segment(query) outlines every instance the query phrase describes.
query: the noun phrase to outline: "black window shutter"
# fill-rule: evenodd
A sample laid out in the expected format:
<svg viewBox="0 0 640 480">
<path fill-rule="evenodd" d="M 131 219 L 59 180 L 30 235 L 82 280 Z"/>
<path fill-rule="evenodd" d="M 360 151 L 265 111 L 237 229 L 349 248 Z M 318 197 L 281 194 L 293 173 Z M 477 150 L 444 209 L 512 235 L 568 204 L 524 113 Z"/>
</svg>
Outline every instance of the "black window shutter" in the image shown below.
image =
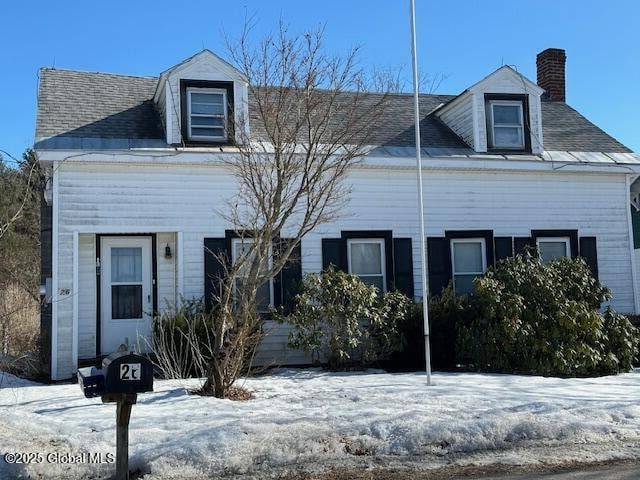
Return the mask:
<svg viewBox="0 0 640 480">
<path fill-rule="evenodd" d="M 512 237 L 494 237 L 495 251 L 495 258 L 496 262 L 506 259 L 513 256 L 513 241 Z"/>
<path fill-rule="evenodd" d="M 597 244 L 596 237 L 580 237 L 580 255 L 585 261 L 589 267 L 591 271 L 594 278 L 598 278 Z"/>
<path fill-rule="evenodd" d="M 524 253 L 526 247 L 535 248 L 535 243 L 532 237 L 515 237 L 514 240 L 515 253 L 516 255 Z"/>
<path fill-rule="evenodd" d="M 634 249 L 640 249 L 640 211 L 637 211 L 634 207 L 630 206 L 631 211 L 632 227 L 633 233 Z"/>
<path fill-rule="evenodd" d="M 452 272 L 450 246 L 449 238 L 441 237 L 431 237 L 427 239 L 428 264 L 429 292 L 432 295 L 439 295 L 448 285 L 452 278 Z"/>
<path fill-rule="evenodd" d="M 285 313 L 290 312 L 293 306 L 294 298 L 298 292 L 302 278 L 301 255 L 301 245 L 299 242 L 293 249 L 289 258 L 280 272 L 274 279 L 274 303 L 276 307 L 282 306 Z M 274 256 L 278 256 L 281 251 L 289 246 L 293 240 L 291 239 L 280 239 L 274 245 Z"/>
<path fill-rule="evenodd" d="M 348 271 L 347 258 L 347 243 L 345 238 L 324 238 L 322 241 L 322 264 L 323 270 L 328 268 L 331 263 L 338 269 L 346 272 Z"/>
<path fill-rule="evenodd" d="M 410 298 L 414 298 L 413 269 L 412 238 L 393 238 L 393 253 L 395 280 L 394 288 L 406 295 Z"/>
<path fill-rule="evenodd" d="M 221 292 L 220 287 L 220 280 L 224 275 L 224 266 L 219 257 L 221 254 L 226 260 L 230 258 L 227 248 L 228 243 L 226 238 L 204 238 L 204 285 L 205 301 L 208 307 L 212 305 L 215 299 L 219 297 Z"/>
</svg>

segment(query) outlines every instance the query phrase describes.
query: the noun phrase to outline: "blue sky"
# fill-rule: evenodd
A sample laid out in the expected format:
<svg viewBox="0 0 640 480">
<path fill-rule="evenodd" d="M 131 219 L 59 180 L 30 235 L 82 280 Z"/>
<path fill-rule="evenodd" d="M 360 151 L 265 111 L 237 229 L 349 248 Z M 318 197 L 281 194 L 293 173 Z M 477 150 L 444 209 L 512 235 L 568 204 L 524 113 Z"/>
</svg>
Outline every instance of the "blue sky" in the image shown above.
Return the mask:
<svg viewBox="0 0 640 480">
<path fill-rule="evenodd" d="M 3 25 L 0 31 L 0 60 L 3 73 L 0 77 L 0 147 L 17 157 L 33 142 L 38 68 L 44 66 L 131 74 L 154 75 L 205 47 L 224 55 L 223 31 L 233 36 L 240 32 L 246 13 L 257 20 L 257 32 L 273 29 L 280 17 L 299 31 L 326 24 L 326 46 L 335 53 L 356 45 L 362 46 L 360 60 L 366 66 L 403 69 L 408 79 L 410 74 L 408 0 L 325 0 L 319 1 L 279 0 L 153 1 L 141 0 L 77 1 L 24 1 L 6 2 L 2 9 Z M 640 153 L 640 39 L 639 35 L 640 3 L 636 0 L 445 0 L 416 0 L 420 70 L 447 76 L 438 93 L 458 93 L 504 63 L 512 65 L 535 82 L 535 54 L 547 47 L 565 48 L 567 52 L 567 103 L 631 148 Z"/>
</svg>

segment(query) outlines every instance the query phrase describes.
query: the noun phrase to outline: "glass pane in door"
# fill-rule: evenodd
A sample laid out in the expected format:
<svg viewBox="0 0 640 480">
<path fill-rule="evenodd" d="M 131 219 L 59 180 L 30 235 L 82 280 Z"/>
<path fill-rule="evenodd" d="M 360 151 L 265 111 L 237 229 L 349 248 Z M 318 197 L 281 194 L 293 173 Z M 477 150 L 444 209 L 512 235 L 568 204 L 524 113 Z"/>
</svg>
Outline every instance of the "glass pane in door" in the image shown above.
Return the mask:
<svg viewBox="0 0 640 480">
<path fill-rule="evenodd" d="M 112 310 L 111 315 L 112 319 L 141 319 L 143 315 L 142 256 L 142 247 L 113 247 L 111 250 L 111 302 Z"/>
<path fill-rule="evenodd" d="M 136 282 L 142 282 L 142 247 L 135 247 L 133 248 L 111 248 L 111 283 Z"/>
<path fill-rule="evenodd" d="M 112 319 L 138 319 L 142 318 L 142 285 L 113 285 L 111 288 Z"/>
</svg>

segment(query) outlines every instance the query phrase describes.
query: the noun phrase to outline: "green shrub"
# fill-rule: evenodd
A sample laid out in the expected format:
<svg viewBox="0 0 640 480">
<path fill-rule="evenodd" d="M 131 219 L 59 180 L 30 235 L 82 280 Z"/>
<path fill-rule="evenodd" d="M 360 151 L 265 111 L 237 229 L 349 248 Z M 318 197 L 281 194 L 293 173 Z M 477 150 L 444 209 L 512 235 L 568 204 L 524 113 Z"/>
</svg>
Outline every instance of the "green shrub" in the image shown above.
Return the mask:
<svg viewBox="0 0 640 480">
<path fill-rule="evenodd" d="M 637 360 L 639 339 L 638 330 L 626 316 L 615 312 L 611 309 L 607 308 L 604 313 L 604 333 L 606 338 L 605 345 L 606 349 L 604 353 L 601 368 L 602 373 L 606 374 L 612 372 L 629 371 Z"/>
<path fill-rule="evenodd" d="M 289 347 L 303 350 L 310 353 L 314 362 L 318 363 L 325 357 L 331 369 L 342 369 L 350 365 L 362 366 L 384 357 L 402 347 L 398 324 L 407 314 L 411 301 L 399 292 L 387 292 L 381 297 L 376 287 L 364 284 L 357 276 L 330 268 L 320 274 L 308 274 L 303 280 L 301 290 L 296 298 L 293 312 L 287 317 L 281 319 L 294 326 L 289 336 Z"/>
<path fill-rule="evenodd" d="M 632 314 L 627 314 L 626 317 L 633 327 L 634 326 L 640 333 L 640 315 Z M 636 353 L 635 360 L 634 358 L 633 365 L 638 366 L 640 365 L 640 347 L 639 347 Z"/>
<path fill-rule="evenodd" d="M 398 321 L 398 331 L 402 348 L 393 352 L 392 353 L 387 367 L 393 370 L 424 370 L 425 363 L 422 303 L 411 302 L 407 314 Z"/>
<path fill-rule="evenodd" d="M 637 348 L 636 330 L 626 318 L 608 309 L 603 315 L 599 312 L 600 305 L 611 298 L 609 290 L 592 277 L 588 267 L 582 259 L 565 258 L 544 264 L 537 258 L 527 253 L 503 261 L 475 281 L 476 293 L 469 298 L 469 306 L 474 312 L 459 328 L 457 347 L 459 360 L 482 370 L 527 372 L 536 374 L 569 376 L 619 372 L 629 370 Z"/>
<path fill-rule="evenodd" d="M 459 334 L 460 326 L 469 323 L 477 314 L 477 309 L 470 296 L 456 296 L 451 284 L 439 295 L 430 298 L 429 307 L 429 314 L 432 368 L 450 369 L 456 366 L 458 359 L 456 355 L 456 344 Z"/>
<path fill-rule="evenodd" d="M 474 314 L 474 307 L 468 296 L 456 296 L 450 284 L 441 294 L 430 298 L 429 307 L 430 347 L 432 368 L 448 370 L 456 367 L 458 359 L 456 355 L 456 340 L 458 336 L 458 327 L 467 323 Z M 409 313 L 400 324 L 399 328 L 404 347 L 401 351 L 393 353 L 391 367 L 401 369 L 425 369 L 424 332 L 423 307 L 422 303 L 413 303 Z"/>
</svg>

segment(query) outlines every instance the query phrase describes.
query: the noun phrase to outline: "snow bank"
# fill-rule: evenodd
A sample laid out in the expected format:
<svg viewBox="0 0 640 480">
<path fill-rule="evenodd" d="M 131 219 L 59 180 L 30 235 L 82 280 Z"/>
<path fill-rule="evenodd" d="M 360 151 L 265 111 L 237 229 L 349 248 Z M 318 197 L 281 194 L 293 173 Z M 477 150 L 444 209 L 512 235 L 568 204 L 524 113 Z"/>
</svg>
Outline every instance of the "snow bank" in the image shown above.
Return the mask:
<svg viewBox="0 0 640 480">
<path fill-rule="evenodd" d="M 375 372 L 332 374 L 316 370 L 289 370 L 239 382 L 256 393 L 254 401 L 238 402 L 189 395 L 186 390 L 196 383 L 171 381 L 156 382 L 156 392 L 139 396 L 139 403 L 133 408 L 130 438 L 130 466 L 149 473 L 145 478 L 177 478 L 216 475 L 263 475 L 301 469 L 316 470 L 330 466 L 407 465 L 425 468 L 454 464 L 501 462 L 513 463 L 554 462 L 640 457 L 640 374 L 630 374 L 594 379 L 564 379 L 499 375 L 461 374 L 434 374 L 432 387 L 427 387 L 423 373 L 391 374 Z M 115 406 L 83 398 L 77 385 L 46 386 L 20 381 L 0 389 L 0 452 L 37 451 L 108 453 L 115 450 Z M 43 474 L 79 478 L 95 478 L 112 471 L 113 465 L 68 465 L 30 464 L 12 474 Z"/>
</svg>

